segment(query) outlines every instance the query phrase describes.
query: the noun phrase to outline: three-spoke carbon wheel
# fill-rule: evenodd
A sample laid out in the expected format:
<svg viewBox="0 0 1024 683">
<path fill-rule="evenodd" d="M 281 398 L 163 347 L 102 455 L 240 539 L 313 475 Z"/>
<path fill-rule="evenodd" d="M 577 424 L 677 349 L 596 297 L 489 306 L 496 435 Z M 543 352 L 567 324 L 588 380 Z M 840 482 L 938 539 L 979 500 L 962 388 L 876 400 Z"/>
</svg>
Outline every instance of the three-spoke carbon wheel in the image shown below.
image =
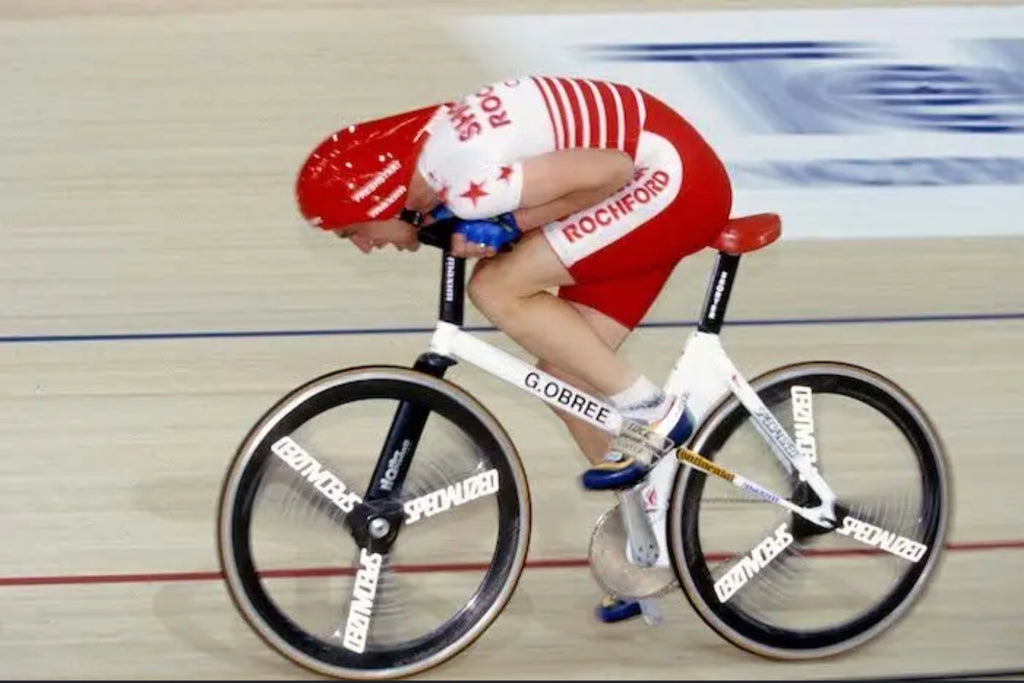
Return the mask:
<svg viewBox="0 0 1024 683">
<path fill-rule="evenodd" d="M 258 421 L 241 443 L 222 485 L 217 532 L 219 556 L 228 591 L 242 618 L 273 650 L 318 674 L 347 679 L 404 678 L 441 664 L 468 648 L 497 618 L 511 598 L 526 562 L 531 527 L 530 500 L 525 472 L 513 444 L 497 420 L 474 398 L 449 382 L 415 370 L 386 366 L 350 368 L 317 378 L 287 394 Z M 400 409 L 418 411 L 426 418 L 416 444 L 390 453 L 381 449 Z M 404 461 L 405 479 L 385 496 L 365 500 L 376 467 L 385 488 Z M 386 552 L 373 550 L 379 542 L 386 542 Z"/>
<path fill-rule="evenodd" d="M 668 539 L 674 568 L 686 598 L 712 629 L 734 645 L 763 657 L 792 660 L 825 657 L 849 651 L 880 635 L 906 614 L 922 595 L 941 556 L 949 524 L 951 502 L 948 467 L 941 440 L 923 410 L 901 387 L 872 371 L 845 363 L 811 362 L 774 369 L 750 382 L 767 408 L 794 438 L 798 449 L 811 456 L 843 507 L 836 530 L 828 532 L 772 503 L 750 497 L 729 484 L 688 467 L 679 468 L 669 510 Z M 779 462 L 755 428 L 753 416 L 731 395 L 712 411 L 693 438 L 691 449 L 803 505 L 814 505 L 809 488 Z"/>
</svg>

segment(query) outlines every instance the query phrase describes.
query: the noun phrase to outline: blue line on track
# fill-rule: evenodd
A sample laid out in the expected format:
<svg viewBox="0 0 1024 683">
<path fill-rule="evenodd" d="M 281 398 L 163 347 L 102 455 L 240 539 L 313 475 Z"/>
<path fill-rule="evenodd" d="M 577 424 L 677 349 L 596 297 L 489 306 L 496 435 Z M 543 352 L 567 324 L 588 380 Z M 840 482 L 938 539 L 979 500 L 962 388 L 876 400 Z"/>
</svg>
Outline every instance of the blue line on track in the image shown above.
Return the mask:
<svg viewBox="0 0 1024 683">
<path fill-rule="evenodd" d="M 0 336 L 0 344 L 168 340 L 191 339 L 292 337 L 430 334 L 434 326 L 421 327 L 341 328 L 278 330 L 199 331 L 81 334 L 25 335 Z M 744 319 L 727 321 L 724 328 L 739 327 L 865 324 L 984 322 L 1014 320 L 1024 320 L 1024 312 L 1007 312 L 1003 313 L 966 313 L 806 318 Z M 639 328 L 693 328 L 696 322 L 692 320 L 643 322 Z M 496 332 L 496 328 L 489 326 L 467 326 L 463 329 L 472 332 Z"/>
</svg>

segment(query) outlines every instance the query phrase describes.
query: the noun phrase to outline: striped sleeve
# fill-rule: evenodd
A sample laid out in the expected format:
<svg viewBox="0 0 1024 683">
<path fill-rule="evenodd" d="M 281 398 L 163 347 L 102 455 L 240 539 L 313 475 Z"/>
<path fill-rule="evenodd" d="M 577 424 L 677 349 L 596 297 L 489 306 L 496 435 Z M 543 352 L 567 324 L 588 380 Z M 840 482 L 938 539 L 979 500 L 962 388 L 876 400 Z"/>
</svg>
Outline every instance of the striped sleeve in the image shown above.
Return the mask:
<svg viewBox="0 0 1024 683">
<path fill-rule="evenodd" d="M 632 87 L 598 80 L 540 76 L 532 78 L 541 94 L 554 134 L 556 149 L 579 148 L 604 148 L 622 150 L 634 158 L 640 134 L 646 119 L 646 110 L 641 91 Z"/>
</svg>

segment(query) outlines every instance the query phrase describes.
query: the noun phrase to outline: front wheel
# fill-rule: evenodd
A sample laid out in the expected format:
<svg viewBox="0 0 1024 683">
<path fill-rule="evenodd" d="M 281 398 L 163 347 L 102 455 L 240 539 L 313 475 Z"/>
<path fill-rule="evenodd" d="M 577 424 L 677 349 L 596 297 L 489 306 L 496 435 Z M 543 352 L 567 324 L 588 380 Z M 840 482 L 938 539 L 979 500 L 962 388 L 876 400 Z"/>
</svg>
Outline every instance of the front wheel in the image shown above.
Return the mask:
<svg viewBox="0 0 1024 683">
<path fill-rule="evenodd" d="M 297 664 L 323 675 L 346 679 L 386 679 L 410 676 L 445 662 L 471 645 L 496 619 L 510 599 L 525 565 L 531 528 L 530 501 L 525 473 L 513 444 L 496 419 L 474 398 L 450 382 L 410 369 L 375 366 L 348 369 L 322 376 L 288 393 L 255 424 L 240 445 L 223 482 L 217 531 L 219 557 L 228 592 L 241 616 L 269 647 Z M 393 450 L 383 445 L 398 433 L 401 446 Z M 421 420 L 414 434 L 401 425 Z"/>
<path fill-rule="evenodd" d="M 817 362 L 792 365 L 770 371 L 750 382 L 766 407 L 812 460 L 844 508 L 835 531 L 826 532 L 774 504 L 748 497 L 732 485 L 689 467 L 679 467 L 668 514 L 668 538 L 674 571 L 689 602 L 712 629 L 735 646 L 767 658 L 793 660 L 826 657 L 849 651 L 879 636 L 904 616 L 922 595 L 933 574 L 945 542 L 951 512 L 948 467 L 941 440 L 921 407 L 898 385 L 868 369 L 843 363 Z M 809 488 L 784 469 L 755 428 L 748 410 L 732 395 L 712 411 L 692 440 L 692 450 L 802 505 L 810 505 Z"/>
</svg>

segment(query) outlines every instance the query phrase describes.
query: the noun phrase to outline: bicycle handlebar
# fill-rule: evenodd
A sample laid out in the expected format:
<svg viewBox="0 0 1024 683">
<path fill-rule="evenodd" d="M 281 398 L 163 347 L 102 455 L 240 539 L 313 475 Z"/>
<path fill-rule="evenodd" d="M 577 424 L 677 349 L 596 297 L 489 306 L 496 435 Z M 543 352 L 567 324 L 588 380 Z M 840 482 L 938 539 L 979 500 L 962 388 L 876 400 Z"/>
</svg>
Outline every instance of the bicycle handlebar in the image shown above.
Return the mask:
<svg viewBox="0 0 1024 683">
<path fill-rule="evenodd" d="M 424 244 L 436 247 L 442 250 L 450 250 L 453 233 L 461 220 L 454 216 L 437 220 L 427 225 L 422 225 L 417 228 L 417 236 L 419 241 Z M 513 243 L 508 243 L 497 249 L 499 253 L 510 251 L 513 247 Z"/>
<path fill-rule="evenodd" d="M 418 239 L 421 243 L 444 250 L 450 249 L 451 245 L 451 239 L 455 229 L 460 220 L 453 217 L 435 221 L 429 224 L 418 227 L 417 232 Z"/>
</svg>

